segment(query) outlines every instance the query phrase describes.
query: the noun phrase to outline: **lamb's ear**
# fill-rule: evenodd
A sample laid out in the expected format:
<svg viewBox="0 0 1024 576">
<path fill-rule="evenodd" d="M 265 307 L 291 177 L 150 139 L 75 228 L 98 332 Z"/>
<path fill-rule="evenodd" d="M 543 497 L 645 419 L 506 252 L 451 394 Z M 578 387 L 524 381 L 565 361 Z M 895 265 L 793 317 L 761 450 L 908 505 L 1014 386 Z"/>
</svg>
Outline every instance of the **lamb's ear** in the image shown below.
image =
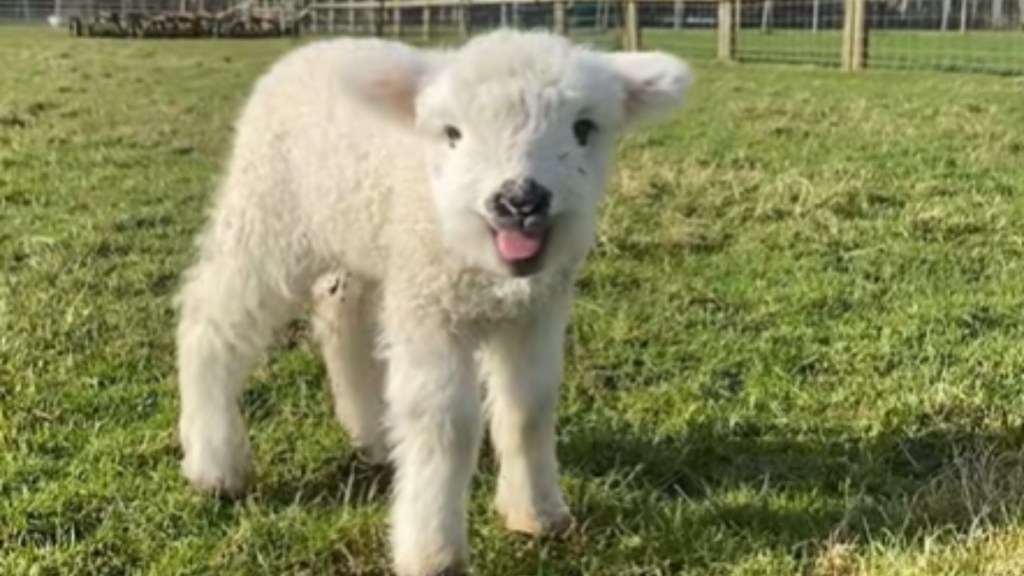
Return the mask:
<svg viewBox="0 0 1024 576">
<path fill-rule="evenodd" d="M 626 123 L 630 126 L 663 116 L 681 104 L 694 80 L 692 70 L 685 61 L 663 52 L 616 52 L 604 54 L 605 59 L 623 80 L 625 100 L 624 106 Z"/>
<path fill-rule="evenodd" d="M 414 120 L 416 98 L 423 85 L 444 65 L 447 56 L 441 52 L 419 49 L 395 42 L 371 41 L 353 57 L 351 65 L 341 72 L 344 88 L 371 107 L 400 122 L 411 124 Z"/>
</svg>

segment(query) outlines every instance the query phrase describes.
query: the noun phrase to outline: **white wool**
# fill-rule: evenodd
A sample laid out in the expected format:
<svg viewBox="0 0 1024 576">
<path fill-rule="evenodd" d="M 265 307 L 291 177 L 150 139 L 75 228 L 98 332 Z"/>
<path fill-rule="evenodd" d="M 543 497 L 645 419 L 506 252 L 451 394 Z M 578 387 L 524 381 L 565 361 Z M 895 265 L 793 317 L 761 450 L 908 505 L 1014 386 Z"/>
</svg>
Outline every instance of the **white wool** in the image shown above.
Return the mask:
<svg viewBox="0 0 1024 576">
<path fill-rule="evenodd" d="M 554 443 L 554 408 L 561 377 L 562 347 L 576 273 L 593 245 L 598 208 L 611 167 L 616 134 L 631 126 L 670 111 L 681 102 L 692 78 L 685 63 L 661 53 L 606 54 L 581 48 L 554 34 L 503 30 L 478 37 L 456 51 L 422 50 L 388 41 L 342 39 L 309 44 L 282 58 L 258 81 L 239 118 L 230 161 L 201 238 L 199 259 L 186 275 L 178 340 L 185 473 L 199 489 L 241 492 L 251 473 L 248 439 L 236 402 L 248 374 L 279 328 L 316 295 L 314 322 L 330 376 L 337 416 L 372 457 L 390 457 L 397 470 L 392 532 L 396 569 L 400 575 L 422 575 L 466 566 L 465 500 L 484 417 L 488 416 L 502 465 L 497 504 L 510 528 L 534 532 L 562 526 L 569 516 L 558 487 Z M 505 182 L 531 179 L 550 192 L 550 230 L 539 271 L 517 274 L 497 251 L 487 203 Z M 598 127 L 585 144 L 577 140 L 574 125 L 585 118 Z M 342 274 L 344 284 L 332 295 L 324 277 Z M 487 379 L 486 402 L 477 395 L 480 370 Z"/>
</svg>

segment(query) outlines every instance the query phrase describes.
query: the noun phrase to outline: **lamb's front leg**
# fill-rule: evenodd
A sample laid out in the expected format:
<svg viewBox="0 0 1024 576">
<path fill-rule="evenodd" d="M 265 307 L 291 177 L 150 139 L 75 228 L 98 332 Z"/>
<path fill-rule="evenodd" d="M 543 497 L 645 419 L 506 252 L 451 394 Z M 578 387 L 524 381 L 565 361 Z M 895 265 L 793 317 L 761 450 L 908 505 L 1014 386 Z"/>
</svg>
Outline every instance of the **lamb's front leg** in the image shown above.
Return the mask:
<svg viewBox="0 0 1024 576">
<path fill-rule="evenodd" d="M 480 406 L 470 348 L 436 322 L 420 320 L 406 323 L 400 327 L 388 326 L 388 372 L 386 388 L 391 455 L 396 471 L 394 499 L 392 513 L 392 546 L 395 568 L 399 576 L 432 576 L 461 573 L 469 565 L 466 522 L 469 485 L 475 467 L 481 433 Z"/>
<path fill-rule="evenodd" d="M 497 486 L 496 507 L 510 530 L 532 534 L 563 531 L 571 525 L 572 519 L 559 486 L 555 428 L 556 407 L 562 375 L 564 338 L 570 307 L 570 297 L 565 296 L 535 311 L 533 315 L 519 322 L 500 326 L 486 342 L 483 368 L 487 375 L 491 438 L 498 456 L 500 469 Z"/>
</svg>

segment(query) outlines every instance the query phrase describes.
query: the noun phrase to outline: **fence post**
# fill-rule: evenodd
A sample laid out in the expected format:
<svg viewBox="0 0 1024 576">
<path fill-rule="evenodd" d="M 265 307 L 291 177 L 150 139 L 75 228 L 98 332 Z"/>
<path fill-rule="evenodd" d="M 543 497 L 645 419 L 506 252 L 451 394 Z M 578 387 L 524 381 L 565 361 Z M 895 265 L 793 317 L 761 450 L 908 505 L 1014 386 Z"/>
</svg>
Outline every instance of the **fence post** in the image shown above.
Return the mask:
<svg viewBox="0 0 1024 576">
<path fill-rule="evenodd" d="M 562 35 L 567 35 L 568 33 L 566 8 L 564 0 L 553 0 L 553 27 L 555 32 Z"/>
<path fill-rule="evenodd" d="M 966 34 L 968 26 L 968 0 L 961 0 L 960 5 L 960 34 Z M 1021 18 L 1024 18 L 1024 6 L 1022 6 L 1022 11 Z"/>
<path fill-rule="evenodd" d="M 766 33 L 771 32 L 774 18 L 773 16 L 774 10 L 773 0 L 765 0 L 762 7 L 761 24 L 761 31 Z"/>
<path fill-rule="evenodd" d="M 685 10 L 685 5 L 683 0 L 674 0 L 673 21 L 673 29 L 678 29 L 682 28 Z"/>
<path fill-rule="evenodd" d="M 467 39 L 470 35 L 470 25 L 469 4 L 467 0 L 463 0 L 459 5 L 458 11 L 459 29 L 460 38 Z"/>
<path fill-rule="evenodd" d="M 383 14 L 377 6 L 372 6 L 367 8 L 367 13 L 369 21 L 369 27 L 372 35 L 378 37 L 382 36 L 382 20 Z"/>
<path fill-rule="evenodd" d="M 867 0 L 854 0 L 857 7 L 854 27 L 853 40 L 853 53 L 851 61 L 853 70 L 860 70 L 866 67 L 868 63 L 868 44 L 869 40 L 867 12 L 868 8 Z"/>
<path fill-rule="evenodd" d="M 844 19 L 842 65 L 844 69 L 852 71 L 861 70 L 866 66 L 868 59 L 868 21 L 866 16 L 867 8 L 867 0 L 846 0 L 844 4 Z"/>
<path fill-rule="evenodd" d="M 641 48 L 641 36 L 639 16 L 638 11 L 637 0 L 625 0 L 624 45 L 624 49 L 628 51 L 639 51 Z"/>
<path fill-rule="evenodd" d="M 424 41 L 429 41 L 431 34 L 431 10 L 429 6 L 424 6 L 422 9 L 422 36 Z"/>
<path fill-rule="evenodd" d="M 733 0 L 719 0 L 718 8 L 717 55 L 720 60 L 730 61 L 734 59 L 736 38 L 736 23 L 734 19 Z"/>
<path fill-rule="evenodd" d="M 403 32 L 402 25 L 402 10 L 400 6 L 396 6 L 393 10 L 393 23 L 392 32 L 395 37 L 401 37 Z"/>
</svg>

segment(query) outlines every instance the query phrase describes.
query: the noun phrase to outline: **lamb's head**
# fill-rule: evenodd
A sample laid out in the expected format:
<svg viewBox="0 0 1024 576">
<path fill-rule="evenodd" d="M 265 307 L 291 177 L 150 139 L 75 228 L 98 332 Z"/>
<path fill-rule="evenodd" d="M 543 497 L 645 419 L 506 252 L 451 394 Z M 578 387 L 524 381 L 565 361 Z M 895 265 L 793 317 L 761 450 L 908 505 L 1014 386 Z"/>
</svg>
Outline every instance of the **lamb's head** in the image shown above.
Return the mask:
<svg viewBox="0 0 1024 576">
<path fill-rule="evenodd" d="M 639 122 L 671 110 L 682 101 L 692 77 L 685 63 L 662 52 L 606 53 L 588 50 L 552 33 L 500 31 L 478 37 L 450 53 L 402 48 L 396 64 L 381 70 L 388 79 L 376 93 L 376 102 L 417 131 L 422 141 L 444 246 L 465 264 L 506 276 L 523 276 L 582 260 L 592 245 L 598 206 L 605 189 L 617 135 Z"/>
</svg>

